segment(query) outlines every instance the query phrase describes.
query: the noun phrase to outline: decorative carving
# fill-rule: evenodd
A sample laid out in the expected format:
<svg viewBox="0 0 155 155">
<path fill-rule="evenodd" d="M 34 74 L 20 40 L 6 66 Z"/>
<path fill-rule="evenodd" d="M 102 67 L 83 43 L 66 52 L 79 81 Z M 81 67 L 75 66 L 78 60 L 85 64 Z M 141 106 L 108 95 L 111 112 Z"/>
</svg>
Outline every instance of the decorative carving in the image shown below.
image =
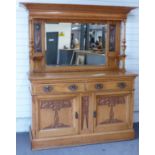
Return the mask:
<svg viewBox="0 0 155 155">
<path fill-rule="evenodd" d="M 34 41 L 32 40 L 30 40 L 29 45 L 30 50 L 30 54 L 32 54 L 34 46 Z"/>
<path fill-rule="evenodd" d="M 115 47 L 116 33 L 116 25 L 112 24 L 111 24 L 109 26 L 109 51 L 115 51 Z"/>
<path fill-rule="evenodd" d="M 39 23 L 34 23 L 34 51 L 37 52 L 41 52 L 42 50 L 42 40 L 41 35 L 42 37 L 41 30 L 41 23 L 37 22 Z"/>
<path fill-rule="evenodd" d="M 43 129 L 58 128 L 70 127 L 70 125 L 66 125 L 62 123 L 59 122 L 59 116 L 58 111 L 62 109 L 63 108 L 70 108 L 72 105 L 72 101 L 70 100 L 42 100 L 40 106 L 41 109 L 52 109 L 54 112 L 54 124 L 49 126 Z"/>
<path fill-rule="evenodd" d="M 88 129 L 88 123 L 89 109 L 89 96 L 83 96 L 82 99 L 82 116 L 81 125 L 81 129 L 85 128 L 84 127 L 85 119 L 86 121 L 86 126 Z"/>
<path fill-rule="evenodd" d="M 104 121 L 98 124 L 102 124 L 117 123 L 122 122 L 124 121 L 114 118 L 114 109 L 113 111 L 114 106 L 116 106 L 118 104 L 125 104 L 125 97 L 127 96 L 98 96 L 97 99 L 97 104 L 100 105 L 108 105 L 110 107 L 109 118 L 109 119 Z"/>
</svg>

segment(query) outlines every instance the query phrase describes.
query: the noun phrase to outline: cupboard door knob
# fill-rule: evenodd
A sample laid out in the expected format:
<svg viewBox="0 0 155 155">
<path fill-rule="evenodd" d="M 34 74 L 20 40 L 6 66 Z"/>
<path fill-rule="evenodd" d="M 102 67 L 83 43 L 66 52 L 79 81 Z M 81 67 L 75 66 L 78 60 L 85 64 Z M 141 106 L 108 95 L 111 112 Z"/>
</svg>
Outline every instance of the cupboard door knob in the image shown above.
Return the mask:
<svg viewBox="0 0 155 155">
<path fill-rule="evenodd" d="M 51 87 L 53 86 L 47 86 L 49 85 L 43 87 L 43 91 L 46 93 L 51 92 L 53 88 Z"/>
<path fill-rule="evenodd" d="M 68 88 L 70 89 L 68 90 L 75 91 L 79 88 L 78 87 L 77 85 L 70 85 Z"/>
<path fill-rule="evenodd" d="M 124 89 L 126 87 L 126 83 L 122 82 L 118 83 L 117 85 L 120 89 Z"/>
<path fill-rule="evenodd" d="M 97 112 L 95 110 L 93 113 L 93 117 L 96 118 L 97 114 Z"/>
<path fill-rule="evenodd" d="M 79 117 L 78 112 L 75 112 L 75 118 L 78 119 Z"/>
<path fill-rule="evenodd" d="M 98 83 L 98 84 L 95 85 L 95 87 L 98 91 L 99 90 L 103 88 L 103 84 Z"/>
</svg>

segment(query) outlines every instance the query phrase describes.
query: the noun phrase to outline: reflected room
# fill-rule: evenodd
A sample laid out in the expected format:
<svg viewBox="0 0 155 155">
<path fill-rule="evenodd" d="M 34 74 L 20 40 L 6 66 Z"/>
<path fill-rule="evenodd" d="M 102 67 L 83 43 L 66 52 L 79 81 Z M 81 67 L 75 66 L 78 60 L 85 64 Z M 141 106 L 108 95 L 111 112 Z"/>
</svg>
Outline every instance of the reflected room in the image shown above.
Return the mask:
<svg viewBox="0 0 155 155">
<path fill-rule="evenodd" d="M 45 44 L 46 64 L 49 66 L 68 66 L 89 65 L 101 65 L 105 64 L 106 44 L 106 31 L 107 25 L 105 24 L 87 24 L 81 23 L 83 24 L 77 23 L 46 23 L 45 26 Z"/>
</svg>

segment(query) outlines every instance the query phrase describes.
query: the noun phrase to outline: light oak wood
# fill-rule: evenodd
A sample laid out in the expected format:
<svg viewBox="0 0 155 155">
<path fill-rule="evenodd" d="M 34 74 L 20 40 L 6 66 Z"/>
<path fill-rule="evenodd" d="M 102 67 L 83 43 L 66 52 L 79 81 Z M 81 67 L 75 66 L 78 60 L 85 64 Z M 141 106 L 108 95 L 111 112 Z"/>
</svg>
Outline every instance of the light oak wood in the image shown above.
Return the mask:
<svg viewBox="0 0 155 155">
<path fill-rule="evenodd" d="M 80 125 L 79 123 L 80 132 L 78 133 L 83 134 L 88 134 L 93 133 L 93 109 L 94 111 L 93 106 L 93 98 L 92 93 L 81 93 L 80 96 L 80 100 L 81 98 L 80 103 Z"/>
<path fill-rule="evenodd" d="M 32 90 L 33 89 L 32 93 L 35 94 L 49 94 L 64 93 L 79 92 L 83 92 L 85 91 L 85 87 L 84 83 L 62 83 L 60 84 L 42 84 L 38 85 L 40 84 L 33 85 L 33 86 Z M 46 87 L 50 87 L 51 89 L 50 91 L 46 92 L 45 89 Z M 72 87 L 71 89 L 72 86 L 76 86 L 76 89 L 72 91 Z"/>
<path fill-rule="evenodd" d="M 69 136 L 61 137 L 53 139 L 48 138 L 40 139 L 36 139 L 30 138 L 32 139 L 31 144 L 32 144 L 32 148 L 33 150 L 53 148 L 69 146 L 73 146 L 87 144 L 101 143 L 105 142 L 118 141 L 125 140 L 129 140 L 134 138 L 134 131 L 133 129 L 129 129 L 127 130 L 118 131 L 112 132 L 103 133 L 85 134 L 77 135 L 73 136 Z"/>
<path fill-rule="evenodd" d="M 79 104 L 78 106 L 79 101 L 79 97 L 73 94 L 70 94 L 66 95 L 56 95 L 52 96 L 44 95 L 43 96 L 39 95 L 37 97 L 37 102 L 36 100 L 37 106 L 37 111 L 36 112 L 38 116 L 37 115 L 36 121 L 38 125 L 37 128 L 37 133 L 36 138 L 54 137 L 56 136 L 73 135 L 77 134 L 79 130 L 78 124 L 79 120 L 75 117 L 76 112 L 79 116 Z M 61 106 L 60 104 L 66 104 L 69 100 L 70 104 L 69 102 L 70 105 Z M 41 108 L 40 102 L 44 102 L 43 103 L 45 107 L 43 108 L 44 107 Z M 57 117 L 59 118 L 55 118 L 55 113 L 57 110 Z M 49 102 L 52 101 L 53 101 L 53 103 Z M 55 105 L 50 105 L 53 104 Z"/>
<path fill-rule="evenodd" d="M 71 83 L 71 81 L 76 82 L 81 82 L 83 78 L 84 79 L 88 81 L 87 82 L 91 81 L 91 82 L 96 80 L 103 81 L 118 80 L 116 81 L 123 80 L 131 80 L 137 76 L 137 75 L 130 72 L 124 72 L 113 70 L 115 71 L 105 71 L 99 72 L 101 71 L 85 72 L 71 72 L 53 73 L 29 73 L 29 80 L 33 82 L 34 83 L 40 83 L 41 80 L 43 80 L 42 83 L 47 83 L 51 81 L 53 83 L 57 82 L 64 83 L 64 80 L 69 80 Z M 119 80 L 118 78 L 119 76 Z"/>
<path fill-rule="evenodd" d="M 129 7 L 111 6 L 83 5 L 63 4 L 47 4 L 27 3 L 21 3 L 23 4 L 27 7 L 30 13 L 31 18 L 47 19 L 59 21 L 68 21 L 75 22 L 80 21 L 87 22 L 89 21 L 100 22 L 108 20 L 121 20 L 126 19 L 127 15 L 131 10 L 135 8 L 136 7 Z"/>
<path fill-rule="evenodd" d="M 125 28 L 124 28 L 122 48 L 123 46 L 123 53 L 120 52 L 120 45 L 121 39 L 120 35 L 122 22 L 126 21 L 127 15 L 134 7 L 104 6 L 56 4 L 47 4 L 27 3 L 23 3 L 29 11 L 29 25 L 30 67 L 29 77 L 30 83 L 30 87 L 32 98 L 32 123 L 30 131 L 30 136 L 32 147 L 32 149 L 42 149 L 54 147 L 62 147 L 72 145 L 76 145 L 98 143 L 113 141 L 126 140 L 134 138 L 133 121 L 134 93 L 134 81 L 137 75 L 126 71 L 125 70 L 125 50 L 126 46 L 125 35 Z M 107 34 L 108 41 L 106 41 L 106 64 L 98 66 L 60 66 L 50 67 L 45 64 L 45 41 L 41 38 L 45 38 L 45 33 L 44 31 L 46 22 L 70 22 L 93 23 L 105 23 L 108 25 Z M 111 24 L 116 28 L 115 37 L 115 42 L 111 45 L 110 39 L 111 37 Z M 37 34 L 40 40 L 40 44 L 35 43 L 35 33 Z M 35 24 L 38 24 L 38 32 L 35 31 Z M 120 62 L 123 61 L 123 68 L 120 67 Z M 37 49 L 40 52 L 36 52 Z"/>
<path fill-rule="evenodd" d="M 129 81 L 122 81 L 124 82 L 120 81 L 109 81 L 105 82 L 99 81 L 101 82 L 95 82 L 87 83 L 86 86 L 87 91 L 103 91 L 112 90 L 114 91 L 117 90 L 115 91 L 119 90 L 117 91 L 122 90 L 131 90 L 133 89 L 131 83 L 133 82 Z M 122 83 L 126 85 L 125 86 L 124 88 L 120 88 L 119 85 L 120 84 Z M 98 85 L 100 85 L 104 88 L 97 88 Z"/>
<path fill-rule="evenodd" d="M 33 72 L 63 72 L 67 70 L 68 71 L 101 71 L 119 69 L 119 64 L 120 58 L 122 58 L 120 54 L 120 30 L 121 22 L 126 20 L 127 16 L 128 13 L 133 9 L 135 9 L 135 7 L 131 7 L 109 6 L 80 5 L 62 4 L 49 4 L 27 3 L 21 3 L 26 6 L 29 11 L 29 29 L 30 51 L 30 71 Z M 63 66 L 51 67 L 46 65 L 45 58 L 45 41 L 44 43 L 45 33 L 44 29 L 45 27 L 45 23 L 49 23 L 47 22 L 70 22 L 91 23 L 114 24 L 116 25 L 116 36 L 115 43 L 116 48 L 114 52 L 109 52 L 108 45 L 108 41 L 107 41 L 106 46 L 106 64 L 97 66 L 98 65 L 88 66 Z M 34 52 L 34 25 L 35 23 L 39 23 L 41 27 L 42 48 L 42 52 Z M 107 35 L 107 39 L 109 38 L 109 30 L 108 28 Z M 122 70 L 125 70 L 123 66 Z"/>
<path fill-rule="evenodd" d="M 117 138 L 117 132 L 123 132 L 130 129 L 132 132 L 126 133 L 124 138 L 124 134 L 122 134 L 122 139 L 128 139 L 133 138 L 133 103 L 134 80 L 137 75 L 129 73 L 110 72 L 104 73 L 92 72 L 88 73 L 82 74 L 60 73 L 55 74 L 51 73 L 45 74 L 39 73 L 30 74 L 30 78 L 32 85 L 32 95 L 34 99 L 35 103 L 33 104 L 32 129 L 32 148 L 35 149 L 51 147 L 73 145 L 90 143 L 92 138 L 97 139 L 93 142 L 100 142 L 112 140 L 120 140 L 121 138 Z M 54 112 L 51 111 L 51 108 L 42 110 L 39 106 L 42 100 L 48 100 L 50 105 L 52 101 L 62 101 L 74 100 L 72 106 L 71 111 L 67 108 L 61 109 L 59 113 L 60 121 L 64 124 L 69 124 L 73 127 L 61 128 L 53 128 L 47 129 L 42 127 L 50 126 L 48 124 L 54 124 Z M 115 104 L 113 108 L 114 118 L 119 121 L 106 123 L 100 125 L 99 123 L 107 120 L 110 116 L 110 107 L 107 102 L 106 105 L 97 105 L 97 100 L 98 96 L 105 97 L 109 97 L 110 104 Z M 72 90 L 68 91 L 68 86 L 73 85 L 73 81 L 76 86 L 82 85 L 83 90 L 77 91 Z M 55 92 L 42 92 L 42 88 L 47 85 L 52 86 L 54 91 L 54 87 L 58 89 Z M 73 144 L 72 144 L 67 140 L 61 140 L 67 136 L 72 139 Z M 101 89 L 96 89 L 96 84 L 103 84 L 104 87 Z M 84 141 L 79 137 L 82 135 L 89 136 Z M 102 140 L 95 135 L 101 133 Z M 78 119 L 74 119 L 76 111 L 78 114 Z M 109 132 L 114 132 L 108 136 L 107 136 Z M 96 117 L 94 117 L 94 112 L 96 112 Z M 117 85 L 122 83 L 126 85 Z M 76 123 L 76 126 L 72 125 Z M 112 98 L 115 97 L 114 101 Z M 124 97 L 123 101 L 121 98 Z"/>
<path fill-rule="evenodd" d="M 130 92 L 124 92 L 126 91 L 121 92 L 117 91 L 116 92 L 112 91 L 114 92 L 104 93 L 95 93 L 95 105 L 94 109 L 96 110 L 97 114 L 96 118 L 94 118 L 94 132 L 114 131 L 120 130 L 124 130 L 129 128 L 130 121 L 129 120 L 129 112 L 131 107 L 129 106 L 132 104 L 131 101 L 131 96 Z M 111 104 L 114 104 L 112 103 L 108 103 L 113 106 L 113 110 L 114 114 L 113 113 L 114 120 L 109 121 L 110 117 L 109 119 L 110 110 L 110 106 L 108 104 L 104 105 L 98 105 L 97 102 L 97 97 L 100 97 L 98 96 L 107 97 L 117 97 L 122 96 L 125 98 L 125 102 L 122 104 L 118 104 L 117 106 Z M 114 123 L 115 119 L 117 123 Z M 109 122 L 105 121 L 108 120 Z M 108 102 L 110 102 L 109 100 Z M 104 123 L 101 123 L 102 122 Z"/>
<path fill-rule="evenodd" d="M 89 91 L 98 91 L 119 90 L 133 90 L 132 82 L 130 81 L 109 81 L 103 82 L 105 81 L 100 81 L 98 82 L 79 83 L 71 83 L 47 84 L 34 84 L 32 88 L 32 93 L 33 95 L 45 94 L 50 94 L 65 93 L 69 93 L 73 92 L 75 93 Z M 73 86 L 75 86 L 77 87 L 76 90 L 72 90 L 69 88 Z M 124 88 L 121 88 L 119 85 L 121 84 L 125 84 Z M 47 91 L 44 89 L 47 87 L 51 88 L 51 90 Z M 96 86 L 100 86 L 101 84 L 102 88 L 99 88 Z"/>
</svg>

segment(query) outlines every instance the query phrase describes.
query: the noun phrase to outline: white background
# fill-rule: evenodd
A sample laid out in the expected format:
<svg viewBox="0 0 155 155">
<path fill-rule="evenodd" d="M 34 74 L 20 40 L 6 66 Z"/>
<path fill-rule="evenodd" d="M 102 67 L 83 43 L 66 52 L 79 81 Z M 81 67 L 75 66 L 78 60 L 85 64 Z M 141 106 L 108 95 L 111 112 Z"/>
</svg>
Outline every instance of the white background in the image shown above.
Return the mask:
<svg viewBox="0 0 155 155">
<path fill-rule="evenodd" d="M 1 73 L 1 90 L 1 97 L 0 118 L 1 126 L 0 130 L 1 144 L 1 150 L 0 154 L 15 155 L 15 144 L 16 122 L 16 113 L 15 115 L 16 107 L 16 61 L 16 38 L 15 40 L 16 32 L 15 30 L 16 26 L 15 20 L 16 16 L 16 4 L 14 0 L 8 1 L 1 1 L 0 9 L 1 13 L 0 14 L 1 23 L 0 32 L 1 57 L 0 61 Z M 154 144 L 155 130 L 155 98 L 154 100 L 155 92 L 155 68 L 155 52 L 154 48 L 155 42 L 155 23 L 154 18 L 155 12 L 154 5 L 155 1 L 151 0 L 144 0 L 140 2 L 140 36 L 139 34 L 140 42 L 140 76 L 140 98 L 139 102 L 140 116 L 140 155 L 151 155 L 155 154 Z M 123 4 L 130 5 L 131 2 L 136 5 L 139 3 L 135 0 L 115 0 L 115 5 L 120 4 L 116 2 L 122 2 Z M 105 4 L 113 0 L 105 0 Z M 96 4 L 97 2 L 101 2 L 101 0 L 96 0 Z M 89 0 L 89 3 L 93 1 Z M 93 0 L 94 4 L 95 0 Z"/>
</svg>

